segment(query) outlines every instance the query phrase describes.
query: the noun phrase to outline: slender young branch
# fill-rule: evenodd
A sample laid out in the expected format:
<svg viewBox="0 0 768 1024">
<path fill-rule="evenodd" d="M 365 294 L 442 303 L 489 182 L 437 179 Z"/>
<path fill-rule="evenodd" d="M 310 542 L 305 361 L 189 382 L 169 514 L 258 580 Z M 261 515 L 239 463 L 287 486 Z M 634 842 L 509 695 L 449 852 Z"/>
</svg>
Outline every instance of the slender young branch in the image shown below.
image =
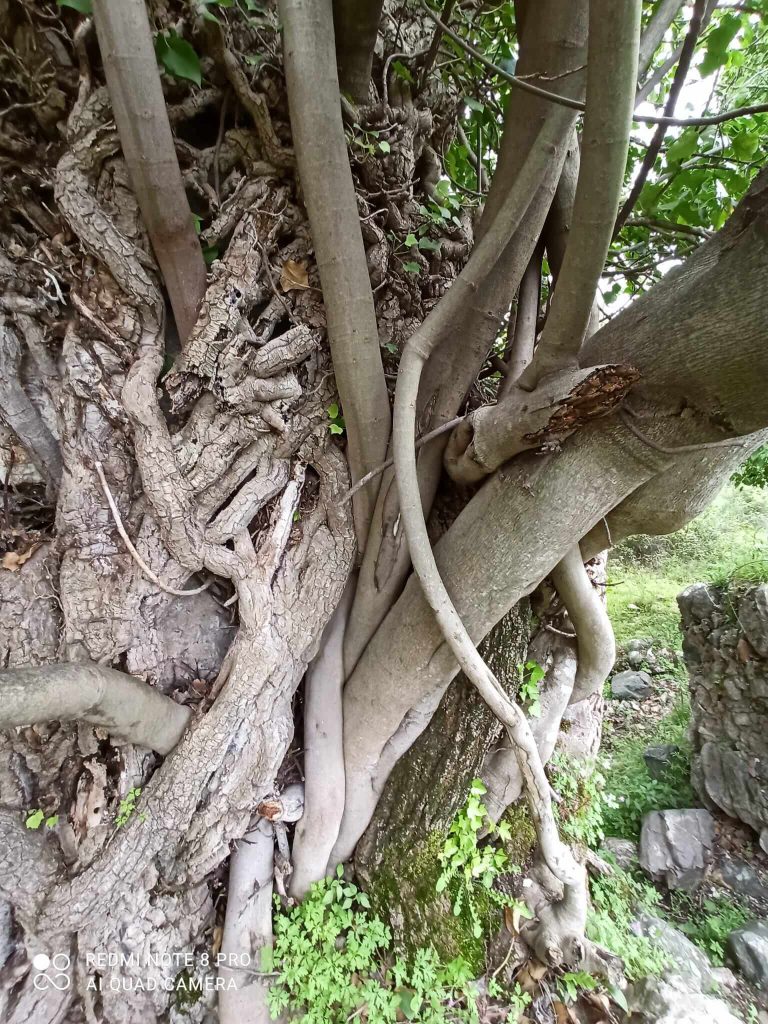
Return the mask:
<svg viewBox="0 0 768 1024">
<path fill-rule="evenodd" d="M 105 476 L 101 462 L 95 461 L 94 466 L 111 512 L 118 532 L 128 551 L 143 573 L 164 592 L 174 596 L 193 596 L 202 592 L 210 586 L 209 581 L 199 587 L 189 590 L 184 590 L 173 588 L 162 582 L 141 557 L 126 531 L 123 522 L 112 493 Z"/>
<path fill-rule="evenodd" d="M 576 365 L 582 342 L 589 323 L 595 293 L 610 244 L 625 172 L 635 88 L 641 5 L 640 0 L 630 0 L 617 4 L 611 0 L 591 0 L 589 16 L 589 56 L 587 72 L 586 110 L 582 135 L 581 160 L 570 235 L 546 324 L 534 357 L 518 381 L 520 388 L 531 391 L 543 376 L 563 367 Z"/>
<path fill-rule="evenodd" d="M 416 440 L 415 447 L 418 450 L 432 440 L 452 430 L 465 420 L 465 416 L 461 415 L 453 418 L 423 435 Z M 394 465 L 394 458 L 389 458 L 356 483 L 347 493 L 341 501 L 345 503 L 352 499 L 355 493 L 389 468 Z"/>
<path fill-rule="evenodd" d="M 665 33 L 672 24 L 683 6 L 684 0 L 660 0 L 641 36 L 639 48 L 638 69 L 640 78 L 644 78 L 648 71 L 656 51 L 663 40 Z"/>
<path fill-rule="evenodd" d="M 707 0 L 695 0 L 693 11 L 687 34 L 681 51 L 680 58 L 664 108 L 664 115 L 668 117 L 673 114 L 678 99 L 687 77 L 695 48 L 702 26 Z M 659 124 L 647 149 L 629 195 L 618 215 L 613 233 L 615 238 L 619 232 L 637 203 L 648 176 L 660 151 L 666 131 L 666 124 Z"/>
<path fill-rule="evenodd" d="M 280 15 L 284 31 L 284 58 L 294 143 L 325 301 L 332 359 L 348 437 L 348 455 L 353 483 L 385 460 L 391 422 L 389 399 L 384 375 L 375 313 L 339 102 L 339 84 L 336 72 L 331 0 L 280 0 Z M 354 500 L 353 507 L 359 551 L 363 551 L 377 492 L 376 487 L 360 490 Z"/>
<path fill-rule="evenodd" d="M 0 730 L 51 721 L 83 721 L 108 729 L 114 738 L 155 750 L 165 755 L 175 747 L 190 720 L 190 711 L 133 676 L 98 665 L 73 663 L 9 669 L 0 672 Z"/>
<path fill-rule="evenodd" d="M 533 254 L 524 274 L 519 288 L 511 348 L 506 363 L 506 375 L 500 387 L 499 394 L 500 399 L 508 394 L 533 357 L 538 319 L 541 287 L 542 246 L 538 246 Z"/>
<path fill-rule="evenodd" d="M 181 339 L 186 339 L 195 323 L 198 308 L 206 287 L 206 268 L 182 180 L 159 76 L 145 0 L 94 0 L 94 18 L 108 89 L 129 175 L 171 302 Z"/>
</svg>

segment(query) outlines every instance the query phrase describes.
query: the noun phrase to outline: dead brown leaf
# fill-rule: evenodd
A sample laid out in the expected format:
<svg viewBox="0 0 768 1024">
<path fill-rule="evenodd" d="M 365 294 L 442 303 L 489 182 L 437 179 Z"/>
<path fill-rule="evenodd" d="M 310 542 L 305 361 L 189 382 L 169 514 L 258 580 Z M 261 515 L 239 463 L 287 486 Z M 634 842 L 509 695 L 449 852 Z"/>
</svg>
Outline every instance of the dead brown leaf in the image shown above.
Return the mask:
<svg viewBox="0 0 768 1024">
<path fill-rule="evenodd" d="M 293 290 L 305 290 L 310 288 L 306 264 L 289 259 L 288 258 L 283 264 L 280 275 L 280 283 L 284 293 Z"/>
<path fill-rule="evenodd" d="M 575 1024 L 575 1019 L 569 1008 L 562 1002 L 555 1000 L 552 1005 L 556 1015 L 557 1024 Z"/>
<path fill-rule="evenodd" d="M 4 554 L 2 560 L 2 567 L 12 572 L 18 571 L 23 564 L 29 559 L 40 546 L 39 542 L 31 545 L 27 550 L 22 552 L 14 551 L 9 551 Z"/>
</svg>

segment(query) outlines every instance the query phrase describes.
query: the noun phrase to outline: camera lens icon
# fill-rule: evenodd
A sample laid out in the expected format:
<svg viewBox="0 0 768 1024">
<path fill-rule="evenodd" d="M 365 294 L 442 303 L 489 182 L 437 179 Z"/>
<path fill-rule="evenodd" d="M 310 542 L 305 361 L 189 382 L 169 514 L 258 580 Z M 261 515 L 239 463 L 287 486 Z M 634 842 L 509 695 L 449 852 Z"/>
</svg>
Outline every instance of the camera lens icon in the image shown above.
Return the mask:
<svg viewBox="0 0 768 1024">
<path fill-rule="evenodd" d="M 41 992 L 52 988 L 61 991 L 67 990 L 71 984 L 71 979 L 69 973 L 71 965 L 71 959 L 67 954 L 57 953 L 50 957 L 44 953 L 37 953 L 32 960 L 32 965 L 36 973 L 33 979 L 33 986 Z"/>
</svg>

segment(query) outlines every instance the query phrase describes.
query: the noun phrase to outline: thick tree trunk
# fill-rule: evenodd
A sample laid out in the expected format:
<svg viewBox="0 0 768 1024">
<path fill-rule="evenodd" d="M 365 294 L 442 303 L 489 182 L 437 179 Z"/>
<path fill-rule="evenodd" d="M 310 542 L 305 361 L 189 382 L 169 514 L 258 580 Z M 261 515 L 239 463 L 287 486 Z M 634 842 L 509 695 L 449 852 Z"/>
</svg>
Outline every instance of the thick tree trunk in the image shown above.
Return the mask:
<svg viewBox="0 0 768 1024">
<path fill-rule="evenodd" d="M 461 954 L 479 967 L 484 944 L 473 936 L 466 913 L 459 920 L 454 916 L 448 896 L 434 891 L 440 867 L 437 857 L 453 817 L 465 801 L 471 780 L 481 774 L 483 761 L 501 735 L 501 725 L 465 677 L 459 674 L 442 698 L 428 726 L 404 757 L 397 763 L 385 787 L 370 825 L 358 844 L 355 855 L 355 870 L 375 897 L 377 908 L 388 917 L 399 944 L 407 950 L 430 944 L 449 960 Z M 530 635 L 530 610 L 526 598 L 500 620 L 481 645 L 481 651 L 509 695 L 514 697 L 519 687 Z"/>
</svg>

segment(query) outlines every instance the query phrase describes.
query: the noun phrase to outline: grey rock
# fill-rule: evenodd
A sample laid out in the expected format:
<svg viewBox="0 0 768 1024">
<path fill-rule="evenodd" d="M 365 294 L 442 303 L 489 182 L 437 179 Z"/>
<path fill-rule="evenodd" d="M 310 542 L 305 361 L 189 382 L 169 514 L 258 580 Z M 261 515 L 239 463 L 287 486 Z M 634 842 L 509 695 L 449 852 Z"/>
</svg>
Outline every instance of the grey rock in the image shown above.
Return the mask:
<svg viewBox="0 0 768 1024">
<path fill-rule="evenodd" d="M 749 825 L 760 835 L 768 826 L 768 584 L 750 587 L 739 598 L 738 607 L 717 588 L 696 584 L 678 597 L 684 624 L 683 650 L 691 692 L 691 781 L 705 806 L 719 809 Z M 768 850 L 767 835 L 763 847 Z"/>
<path fill-rule="evenodd" d="M 650 745 L 643 753 L 643 757 L 649 776 L 654 779 L 660 779 L 664 777 L 673 765 L 680 750 L 679 746 L 671 744 Z"/>
<path fill-rule="evenodd" d="M 643 653 L 651 646 L 652 642 L 651 640 L 644 638 L 636 638 L 627 642 L 624 649 L 628 652 L 638 651 Z"/>
<path fill-rule="evenodd" d="M 603 842 L 602 847 L 605 852 L 611 854 L 620 868 L 626 870 L 637 865 L 638 861 L 638 845 L 633 841 L 615 837 L 608 837 Z"/>
<path fill-rule="evenodd" d="M 718 980 L 707 956 L 689 939 L 681 932 L 665 921 L 650 914 L 644 912 L 639 915 L 634 923 L 636 932 L 650 940 L 656 948 L 660 948 L 666 955 L 670 963 L 669 973 L 684 978 L 692 989 L 706 993 L 717 992 Z"/>
<path fill-rule="evenodd" d="M 768 584 L 762 584 L 746 591 L 739 604 L 739 621 L 743 630 L 753 649 L 763 658 L 768 658 Z"/>
<path fill-rule="evenodd" d="M 611 694 L 614 699 L 627 700 L 643 700 L 652 694 L 652 681 L 650 675 L 643 671 L 625 671 L 617 674 L 611 679 Z"/>
<path fill-rule="evenodd" d="M 712 847 L 714 835 L 714 822 L 709 812 L 703 809 L 652 811 L 643 818 L 640 841 L 640 866 L 656 881 L 663 881 L 671 889 L 692 890 L 703 879 L 712 858 Z"/>
<path fill-rule="evenodd" d="M 737 894 L 746 896 L 754 900 L 768 904 L 768 883 L 764 882 L 756 870 L 747 862 L 737 858 L 724 856 L 719 865 L 719 871 L 724 883 Z"/>
<path fill-rule="evenodd" d="M 684 630 L 692 625 L 705 619 L 711 619 L 712 615 L 722 611 L 718 593 L 716 589 L 704 583 L 694 583 L 681 592 L 676 599 L 681 613 Z"/>
<path fill-rule="evenodd" d="M 632 650 L 627 653 L 626 661 L 630 669 L 637 670 L 641 668 L 645 660 L 644 654 L 640 651 L 636 650 Z"/>
<path fill-rule="evenodd" d="M 727 952 L 741 974 L 749 981 L 762 990 L 768 992 L 768 922 L 756 920 L 748 923 L 731 933 L 727 941 Z"/>
<path fill-rule="evenodd" d="M 677 975 L 663 979 L 650 977 L 642 979 L 628 990 L 628 1003 L 633 1024 L 741 1024 L 723 1000 L 691 990 L 687 981 Z"/>
</svg>

